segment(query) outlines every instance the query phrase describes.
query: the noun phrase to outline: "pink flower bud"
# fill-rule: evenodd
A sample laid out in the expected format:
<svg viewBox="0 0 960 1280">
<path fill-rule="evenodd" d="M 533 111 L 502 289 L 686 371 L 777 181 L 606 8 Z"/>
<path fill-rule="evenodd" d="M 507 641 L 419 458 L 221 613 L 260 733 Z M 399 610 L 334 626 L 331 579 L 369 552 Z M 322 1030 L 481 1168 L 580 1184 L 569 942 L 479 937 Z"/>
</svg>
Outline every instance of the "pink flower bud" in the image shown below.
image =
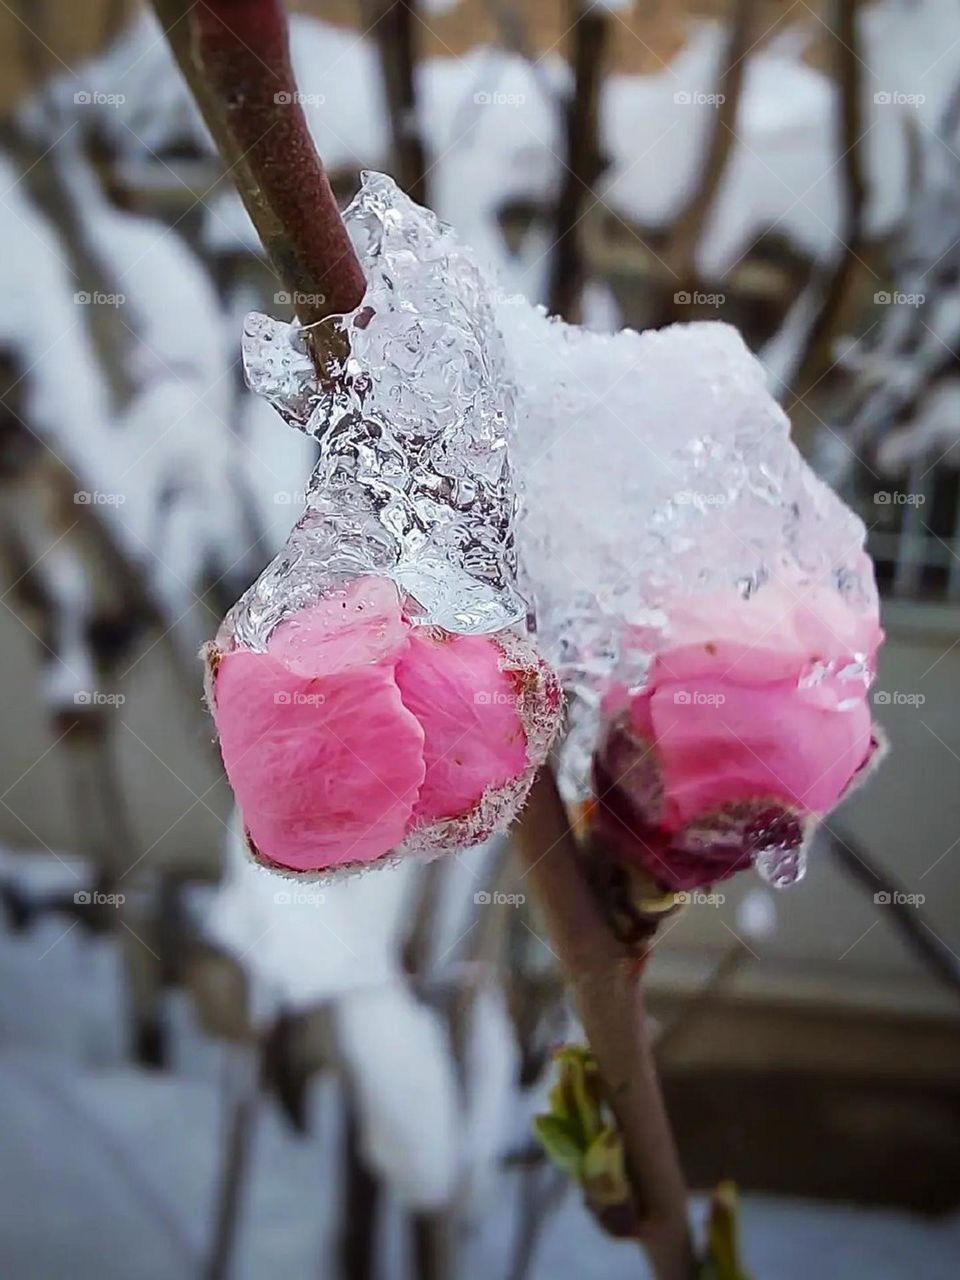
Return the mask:
<svg viewBox="0 0 960 1280">
<path fill-rule="evenodd" d="M 723 879 L 757 859 L 798 852 L 812 826 L 835 805 L 878 748 L 867 699 L 881 633 L 875 609 L 859 612 L 834 591 L 768 583 L 749 599 L 730 596 L 691 597 L 665 605 L 670 635 L 656 650 L 642 690 L 615 689 L 606 698 L 607 730 L 595 763 L 597 829 L 602 841 L 620 856 L 638 863 L 664 887 L 681 891 Z"/>
<path fill-rule="evenodd" d="M 225 769 L 241 809 L 252 849 L 261 860 L 292 871 L 314 873 L 366 865 L 393 853 L 434 854 L 480 841 L 510 820 L 524 798 L 559 722 L 562 701 L 554 674 L 525 641 L 511 635 L 454 635 L 435 628 L 413 627 L 403 612 L 397 588 L 389 579 L 363 576 L 286 619 L 271 634 L 264 653 L 234 646 L 207 645 L 208 697 L 216 722 Z"/>
</svg>

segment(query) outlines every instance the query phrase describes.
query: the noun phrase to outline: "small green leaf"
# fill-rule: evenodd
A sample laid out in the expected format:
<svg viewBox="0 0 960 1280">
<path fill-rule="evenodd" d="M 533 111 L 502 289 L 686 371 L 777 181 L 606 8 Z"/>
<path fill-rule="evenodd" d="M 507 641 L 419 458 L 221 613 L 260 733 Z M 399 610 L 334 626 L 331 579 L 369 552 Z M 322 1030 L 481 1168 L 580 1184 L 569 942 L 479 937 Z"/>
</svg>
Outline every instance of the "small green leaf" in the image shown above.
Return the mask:
<svg viewBox="0 0 960 1280">
<path fill-rule="evenodd" d="M 551 1113 L 535 1116 L 533 1123 L 534 1132 L 550 1158 L 562 1171 L 579 1180 L 582 1172 L 584 1152 L 578 1141 L 578 1136 L 567 1121 Z"/>
<path fill-rule="evenodd" d="M 623 1147 L 619 1133 L 611 1127 L 606 1127 L 592 1142 L 583 1159 L 582 1181 L 590 1199 L 598 1204 L 607 1205 L 622 1204 L 630 1198 L 630 1188 L 627 1180 Z"/>
<path fill-rule="evenodd" d="M 722 1182 L 712 1196 L 710 1216 L 708 1227 L 707 1254 L 701 1269 L 699 1280 L 752 1280 L 740 1265 L 738 1240 L 737 1199 L 735 1185 L 731 1182 Z"/>
</svg>

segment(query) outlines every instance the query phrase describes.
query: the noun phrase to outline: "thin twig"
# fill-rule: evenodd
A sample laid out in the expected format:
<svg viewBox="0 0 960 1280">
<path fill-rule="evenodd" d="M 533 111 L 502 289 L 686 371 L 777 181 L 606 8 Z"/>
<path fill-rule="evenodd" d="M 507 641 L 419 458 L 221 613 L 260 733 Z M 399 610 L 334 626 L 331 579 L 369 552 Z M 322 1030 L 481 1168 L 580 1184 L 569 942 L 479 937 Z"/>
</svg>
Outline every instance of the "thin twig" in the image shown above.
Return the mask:
<svg viewBox="0 0 960 1280">
<path fill-rule="evenodd" d="M 748 961 L 752 954 L 746 945 L 738 939 L 724 954 L 704 984 L 666 1025 L 657 1038 L 655 1046 L 657 1060 L 662 1065 L 669 1058 L 674 1046 L 708 1009 L 719 994 Z"/>
<path fill-rule="evenodd" d="M 602 7 L 586 9 L 580 0 L 571 0 L 576 14 L 572 30 L 574 50 L 574 93 L 564 104 L 563 112 L 566 141 L 566 162 L 556 211 L 554 255 L 552 260 L 548 310 L 572 323 L 579 318 L 580 301 L 587 274 L 581 246 L 580 227 L 585 200 L 604 167 L 599 144 L 599 101 L 609 20 Z"/>
<path fill-rule="evenodd" d="M 950 950 L 924 922 L 922 912 L 914 905 L 908 905 L 910 895 L 902 884 L 885 869 L 876 864 L 864 848 L 846 830 L 841 834 L 831 828 L 827 833 L 831 850 L 839 863 L 850 877 L 873 895 L 875 903 L 879 897 L 891 923 L 912 951 L 938 979 L 956 995 L 960 995 L 960 963 Z"/>
<path fill-rule="evenodd" d="M 307 126 L 289 56 L 287 24 L 281 0 L 154 0 L 154 5 L 179 64 L 272 263 L 293 294 L 298 317 L 305 325 L 358 307 L 365 290 L 364 277 Z"/>
<path fill-rule="evenodd" d="M 792 407 L 811 390 L 823 367 L 829 363 L 829 347 L 834 337 L 837 320 L 865 250 L 865 214 L 868 190 L 862 144 L 863 131 L 861 113 L 862 91 L 862 62 L 858 54 L 857 0 L 835 0 L 833 39 L 839 85 L 839 110 L 837 120 L 838 163 L 842 180 L 843 220 L 839 238 L 843 245 L 841 257 L 821 287 L 821 303 L 808 333 L 793 387 Z"/>
<path fill-rule="evenodd" d="M 239 1049 L 229 1045 L 228 1055 L 243 1054 L 243 1060 L 227 1059 L 228 1075 L 232 1078 L 227 1082 L 224 1137 L 210 1253 L 204 1271 L 205 1280 L 228 1280 L 232 1272 L 242 1212 L 242 1203 L 252 1165 L 253 1140 L 259 1105 L 258 1050 Z"/>
<path fill-rule="evenodd" d="M 398 183 L 418 204 L 428 204 L 425 149 L 418 120 L 415 71 L 417 22 L 415 0 L 374 0 L 370 7 L 371 19 L 368 25 L 376 39 L 390 125 L 394 163 L 394 175 Z"/>
<path fill-rule="evenodd" d="M 639 1233 L 657 1280 L 692 1280 L 695 1265 L 687 1215 L 687 1192 L 666 1113 L 647 1032 L 640 968 L 635 955 L 614 937 L 581 868 L 576 844 L 551 771 L 544 769 L 533 789 L 517 833 L 517 841 L 526 870 L 547 920 L 551 944 L 566 971 L 584 1029 L 598 1064 L 622 1138 L 639 1218 Z"/>
<path fill-rule="evenodd" d="M 413 1258 L 413 1273 L 418 1280 L 453 1280 L 456 1275 L 457 1237 L 456 1223 L 449 1209 L 445 1207 L 435 1211 L 414 1211 L 410 1216 L 410 1239 Z"/>
<path fill-rule="evenodd" d="M 736 139 L 736 129 L 748 61 L 750 38 L 754 24 L 754 0 L 736 0 L 727 42 L 721 54 L 722 69 L 718 79 L 717 98 L 712 125 L 699 168 L 699 178 L 672 225 L 669 245 L 663 256 L 678 279 L 686 283 L 696 281 L 696 254 L 729 164 Z"/>
<path fill-rule="evenodd" d="M 520 1205 L 518 1226 L 509 1274 L 510 1280 L 527 1280 L 532 1270 L 537 1247 L 552 1214 L 559 1208 L 569 1189 L 569 1180 L 566 1174 L 550 1166 L 545 1166 L 541 1163 L 521 1167 L 518 1172 Z"/>
<path fill-rule="evenodd" d="M 340 1224 L 339 1263 L 342 1280 L 374 1280 L 376 1268 L 378 1226 L 383 1199 L 380 1181 L 369 1169 L 363 1155 L 357 1106 L 348 1083 L 343 1083 L 345 1122 L 343 1139 L 344 1187 L 344 1200 Z M 326 1258 L 320 1274 L 325 1280 L 331 1274 Z"/>
</svg>

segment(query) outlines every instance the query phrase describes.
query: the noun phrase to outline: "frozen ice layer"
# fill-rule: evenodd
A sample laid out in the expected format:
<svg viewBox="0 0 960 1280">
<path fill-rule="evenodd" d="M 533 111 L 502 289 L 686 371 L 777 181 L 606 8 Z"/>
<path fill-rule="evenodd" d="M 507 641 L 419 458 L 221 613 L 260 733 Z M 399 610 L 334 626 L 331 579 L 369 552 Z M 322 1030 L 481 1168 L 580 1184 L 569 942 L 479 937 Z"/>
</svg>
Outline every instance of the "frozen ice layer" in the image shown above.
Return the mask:
<svg viewBox="0 0 960 1280">
<path fill-rule="evenodd" d="M 572 700 L 570 730 L 562 749 L 561 783 L 569 798 L 595 797 L 606 841 L 638 859 L 661 883 L 681 891 L 753 863 L 775 884 L 798 878 L 812 821 L 832 807 L 872 756 L 877 745 L 866 699 L 880 634 L 873 569 L 864 552 L 864 525 L 808 467 L 789 438 L 788 418 L 767 392 L 764 371 L 733 328 L 715 322 L 678 326 L 659 332 L 598 335 L 549 320 L 533 307 L 506 305 L 497 311 L 520 386 L 513 458 L 524 492 L 519 545 L 542 651 L 555 665 Z"/>
<path fill-rule="evenodd" d="M 852 611 L 874 616 L 878 603 L 871 565 L 863 554 L 865 526 L 809 468 L 789 438 L 788 418 L 766 390 L 764 371 L 732 326 L 711 322 L 606 336 L 547 319 L 539 309 L 507 304 L 497 309 L 520 386 L 518 427 L 511 454 L 525 493 L 520 552 L 535 605 L 541 642 L 569 685 L 589 699 L 612 678 L 642 678 L 649 646 L 636 644 L 636 628 L 650 628 L 654 636 L 668 627 L 662 602 L 677 594 L 724 591 L 744 599 L 775 579 L 789 580 L 799 593 L 813 586 L 833 590 Z"/>
<path fill-rule="evenodd" d="M 526 606 L 517 590 L 514 540 L 515 498 L 505 440 L 515 413 L 503 342 L 493 318 L 487 287 L 473 256 L 431 212 L 413 203 L 388 176 L 366 173 L 361 191 L 344 215 L 369 283 L 363 303 L 355 312 L 332 322 L 346 332 L 350 355 L 329 387 L 319 387 L 303 330 L 256 314 L 247 319 L 243 346 L 244 364 L 250 388 L 267 397 L 287 420 L 318 440 L 320 456 L 307 493 L 306 509 L 282 552 L 227 619 L 243 643 L 260 648 L 288 611 L 315 600 L 321 588 L 341 584 L 365 572 L 389 577 L 420 606 L 418 621 L 461 634 L 494 633 L 525 618 Z"/>
</svg>

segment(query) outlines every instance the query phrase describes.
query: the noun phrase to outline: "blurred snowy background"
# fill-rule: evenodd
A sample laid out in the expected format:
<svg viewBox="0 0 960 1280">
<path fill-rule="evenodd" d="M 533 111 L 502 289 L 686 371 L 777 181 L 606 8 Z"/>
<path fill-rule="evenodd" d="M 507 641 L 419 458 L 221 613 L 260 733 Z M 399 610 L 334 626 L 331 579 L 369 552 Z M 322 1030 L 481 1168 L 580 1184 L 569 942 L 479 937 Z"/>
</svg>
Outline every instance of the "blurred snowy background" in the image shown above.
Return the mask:
<svg viewBox="0 0 960 1280">
<path fill-rule="evenodd" d="M 636 1251 L 606 1242 L 532 1147 L 527 1121 L 545 1097 L 551 1046 L 570 1031 L 555 966 L 505 842 L 421 869 L 393 870 L 318 892 L 276 881 L 244 862 L 200 694 L 198 647 L 282 541 L 301 504 L 312 448 L 242 388 L 238 334 L 248 309 L 291 315 L 148 10 L 120 0 L 2 4 L 0 387 L 0 642 L 3 656 L 0 791 L 0 1071 L 3 1118 L 0 1274 L 11 1279 L 302 1278 L 638 1276 Z M 303 0 L 292 20 L 293 53 L 306 112 L 339 196 L 350 198 L 363 168 L 385 169 L 453 224 L 499 276 L 504 301 L 524 295 L 600 331 L 714 317 L 737 325 L 761 358 L 804 451 L 865 517 L 885 596 L 886 648 L 874 697 L 896 752 L 874 785 L 831 819 L 805 882 L 776 899 L 744 875 L 714 904 L 677 916 L 657 946 L 649 975 L 668 1099 L 692 1186 L 734 1176 L 747 1193 L 747 1257 L 759 1280 L 956 1276 L 959 1262 L 960 714 L 960 4 L 955 0 L 686 0 L 581 6 L 574 0 Z"/>
</svg>

